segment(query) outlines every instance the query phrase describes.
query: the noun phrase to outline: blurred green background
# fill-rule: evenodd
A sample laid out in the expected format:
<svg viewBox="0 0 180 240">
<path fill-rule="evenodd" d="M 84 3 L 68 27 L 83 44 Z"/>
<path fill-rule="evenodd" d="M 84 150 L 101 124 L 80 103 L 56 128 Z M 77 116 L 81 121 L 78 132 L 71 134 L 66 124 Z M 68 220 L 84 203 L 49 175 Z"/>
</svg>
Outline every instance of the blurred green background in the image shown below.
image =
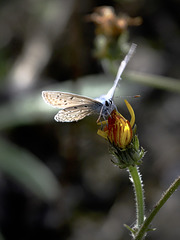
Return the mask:
<svg viewBox="0 0 180 240">
<path fill-rule="evenodd" d="M 26 240 L 34 239 L 103 240 L 121 240 L 130 239 L 129 232 L 123 227 L 124 223 L 131 225 L 135 220 L 135 211 L 133 190 L 126 171 L 116 168 L 111 162 L 107 142 L 96 134 L 98 128 L 96 124 L 97 116 L 90 116 L 76 123 L 56 123 L 53 118 L 57 111 L 44 103 L 41 94 L 42 90 L 58 90 L 72 92 L 92 97 L 97 97 L 107 92 L 112 85 L 115 75 L 104 73 L 102 63 L 93 55 L 95 34 L 93 23 L 86 21 L 86 15 L 92 13 L 95 7 L 105 5 L 114 6 L 116 13 L 122 12 L 132 17 L 141 16 L 143 20 L 142 25 L 137 27 L 129 27 L 129 43 L 135 42 L 138 46 L 136 52 L 124 73 L 120 88 L 117 88 L 115 101 L 120 111 L 125 117 L 130 118 L 122 99 L 138 94 L 142 95 L 139 99 L 128 98 L 136 113 L 136 121 L 140 143 L 148 151 L 140 168 L 144 181 L 146 208 L 147 215 L 162 193 L 179 174 L 180 166 L 180 111 L 179 107 L 180 99 L 179 81 L 180 71 L 180 2 L 176 0 L 136 0 L 103 1 L 97 0 L 12 0 L 14 1 L 0 1 L 0 140 L 0 239 L 9 240 L 13 239 Z M 180 194 L 178 190 L 166 204 L 153 222 L 152 226 L 158 229 L 154 232 L 149 233 L 147 239 L 156 240 L 180 239 L 180 230 L 179 226 L 180 218 Z"/>
</svg>

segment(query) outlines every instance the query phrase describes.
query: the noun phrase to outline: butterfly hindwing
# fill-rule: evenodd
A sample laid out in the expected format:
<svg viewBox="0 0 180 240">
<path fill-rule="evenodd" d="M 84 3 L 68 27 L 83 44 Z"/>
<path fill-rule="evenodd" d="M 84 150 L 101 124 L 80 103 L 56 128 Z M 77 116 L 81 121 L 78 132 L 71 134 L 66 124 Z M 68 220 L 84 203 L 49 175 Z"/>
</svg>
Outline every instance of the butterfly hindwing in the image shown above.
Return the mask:
<svg viewBox="0 0 180 240">
<path fill-rule="evenodd" d="M 62 109 L 55 115 L 54 119 L 58 122 L 69 122 L 78 121 L 89 115 L 93 114 L 97 114 L 98 113 L 100 108 L 102 108 L 103 105 L 96 105 L 96 103 L 94 103 L 90 105 L 81 105 L 73 107 L 69 107 L 69 108 Z"/>
</svg>

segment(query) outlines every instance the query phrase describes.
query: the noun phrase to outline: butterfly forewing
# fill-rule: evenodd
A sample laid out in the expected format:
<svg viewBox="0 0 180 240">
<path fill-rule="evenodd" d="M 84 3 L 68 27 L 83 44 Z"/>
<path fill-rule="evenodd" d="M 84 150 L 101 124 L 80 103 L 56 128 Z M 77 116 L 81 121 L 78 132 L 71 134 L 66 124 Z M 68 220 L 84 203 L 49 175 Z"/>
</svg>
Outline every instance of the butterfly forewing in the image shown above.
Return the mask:
<svg viewBox="0 0 180 240">
<path fill-rule="evenodd" d="M 64 109 L 65 108 L 71 107 L 84 104 L 84 105 L 88 104 L 87 105 L 91 104 L 95 102 L 98 104 L 99 102 L 93 99 L 86 97 L 75 94 L 68 93 L 57 91 L 43 91 L 42 94 L 44 101 L 54 107 L 60 108 Z"/>
</svg>

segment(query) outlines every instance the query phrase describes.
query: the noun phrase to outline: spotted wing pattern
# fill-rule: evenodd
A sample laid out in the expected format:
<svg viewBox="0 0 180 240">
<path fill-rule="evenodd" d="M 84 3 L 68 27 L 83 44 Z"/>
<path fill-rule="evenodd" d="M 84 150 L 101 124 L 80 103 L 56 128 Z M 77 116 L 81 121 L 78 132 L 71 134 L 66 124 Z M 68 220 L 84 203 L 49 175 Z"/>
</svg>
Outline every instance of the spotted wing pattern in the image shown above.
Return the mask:
<svg viewBox="0 0 180 240">
<path fill-rule="evenodd" d="M 79 95 L 57 91 L 43 91 L 42 94 L 44 101 L 54 107 L 59 108 L 61 109 L 54 117 L 56 121 L 61 122 L 70 122 L 77 121 L 84 118 L 85 117 L 92 114 L 99 114 L 100 111 L 103 106 L 103 104 L 97 100 Z"/>
<path fill-rule="evenodd" d="M 45 102 L 49 104 L 54 107 L 58 108 L 62 108 L 62 109 L 75 106 L 84 104 L 85 106 L 86 104 L 88 105 L 96 102 L 97 104 L 100 102 L 91 98 L 75 94 L 68 93 L 64 92 L 56 91 L 43 91 L 42 94 L 42 96 Z"/>
<path fill-rule="evenodd" d="M 102 104 L 101 103 L 97 105 L 96 106 L 96 102 L 95 104 L 87 105 L 81 105 L 73 107 L 69 107 L 69 108 L 62 109 L 55 115 L 54 119 L 58 122 L 69 122 L 78 121 L 82 119 L 87 116 L 92 115 L 90 114 L 95 114 L 99 113 L 100 109 L 102 108 Z"/>
</svg>

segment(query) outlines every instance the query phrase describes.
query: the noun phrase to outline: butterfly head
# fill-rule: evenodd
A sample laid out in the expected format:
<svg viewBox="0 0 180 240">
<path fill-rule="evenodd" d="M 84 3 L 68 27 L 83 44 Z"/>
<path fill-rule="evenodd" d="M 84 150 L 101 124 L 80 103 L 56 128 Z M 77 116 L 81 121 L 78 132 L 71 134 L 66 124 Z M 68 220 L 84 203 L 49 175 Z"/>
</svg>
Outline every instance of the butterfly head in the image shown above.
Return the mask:
<svg viewBox="0 0 180 240">
<path fill-rule="evenodd" d="M 106 95 L 104 95 L 100 97 L 95 99 L 102 103 L 102 109 L 101 107 L 100 118 L 101 116 L 105 118 L 109 116 L 114 109 L 116 109 L 116 106 L 111 98 L 109 100 Z"/>
<path fill-rule="evenodd" d="M 109 100 L 105 100 L 104 105 L 103 103 L 102 115 L 105 117 L 109 116 L 114 109 L 116 109 L 116 105 L 114 103 L 112 99 L 107 99 Z"/>
</svg>

